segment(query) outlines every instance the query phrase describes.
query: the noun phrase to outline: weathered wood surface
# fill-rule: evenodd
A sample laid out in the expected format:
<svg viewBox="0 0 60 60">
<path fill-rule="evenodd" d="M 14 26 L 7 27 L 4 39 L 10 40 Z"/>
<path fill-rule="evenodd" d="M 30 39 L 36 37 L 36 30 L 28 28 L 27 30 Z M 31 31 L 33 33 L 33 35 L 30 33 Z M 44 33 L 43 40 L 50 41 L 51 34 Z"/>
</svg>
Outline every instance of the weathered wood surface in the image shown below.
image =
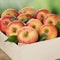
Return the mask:
<svg viewBox="0 0 60 60">
<path fill-rule="evenodd" d="M 0 60 L 11 60 L 4 52 L 0 49 Z"/>
</svg>

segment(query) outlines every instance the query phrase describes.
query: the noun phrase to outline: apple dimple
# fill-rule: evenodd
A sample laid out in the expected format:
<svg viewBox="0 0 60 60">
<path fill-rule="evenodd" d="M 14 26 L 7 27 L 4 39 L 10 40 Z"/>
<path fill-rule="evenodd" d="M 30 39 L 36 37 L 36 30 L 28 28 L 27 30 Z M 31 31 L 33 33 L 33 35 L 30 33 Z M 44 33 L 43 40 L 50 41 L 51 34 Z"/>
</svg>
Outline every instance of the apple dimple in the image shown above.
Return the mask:
<svg viewBox="0 0 60 60">
<path fill-rule="evenodd" d="M 42 21 L 44 19 L 45 15 L 42 11 L 41 14 L 40 12 L 37 16 L 37 20 L 38 19 Z"/>
<path fill-rule="evenodd" d="M 9 16 L 3 16 L 5 17 L 1 17 L 0 22 L 1 27 L 1 31 L 5 33 L 5 31 L 7 27 L 8 24 L 11 23 L 11 18 L 13 17 Z"/>
<path fill-rule="evenodd" d="M 39 27 L 43 26 L 42 25 L 42 22 L 38 19 L 33 19 L 35 18 L 31 19 L 26 23 L 28 27 L 29 26 L 33 28 L 37 31 L 38 31 Z"/>
<path fill-rule="evenodd" d="M 32 25 L 32 28 L 36 29 L 36 26 L 34 25 Z"/>
<path fill-rule="evenodd" d="M 6 31 L 6 35 L 9 36 L 13 35 L 17 35 L 18 32 L 20 28 L 24 26 L 25 25 L 21 22 L 17 21 L 14 21 L 9 24 L 8 25 Z"/>
<path fill-rule="evenodd" d="M 23 34 L 23 37 L 27 37 L 28 36 L 28 32 L 26 30 Z"/>
<path fill-rule="evenodd" d="M 43 24 L 43 22 L 44 18 L 49 14 L 51 13 L 46 9 L 40 9 L 36 11 L 34 15 L 34 18 L 41 20 Z"/>
<path fill-rule="evenodd" d="M 6 21 L 2 24 L 7 25 L 9 24 L 9 21 Z"/>
<path fill-rule="evenodd" d="M 25 10 L 23 13 L 27 13 Z"/>
<path fill-rule="evenodd" d="M 15 27 L 12 28 L 12 33 L 16 33 L 17 32 L 17 28 Z"/>
<path fill-rule="evenodd" d="M 53 24 L 53 21 L 50 20 L 48 23 L 49 24 Z"/>
<path fill-rule="evenodd" d="M 46 25 L 54 25 L 55 26 L 59 20 L 60 19 L 59 16 L 58 16 L 55 14 L 48 14 L 44 19 L 43 23 Z"/>
<path fill-rule="evenodd" d="M 22 27 L 18 32 L 18 34 L 17 38 L 20 44 L 21 43 L 25 43 L 27 44 L 30 43 L 28 44 L 36 42 L 38 39 L 38 35 L 36 31 L 32 28 L 28 26 L 24 26 L 26 27 Z"/>
<path fill-rule="evenodd" d="M 26 7 L 22 8 L 20 11 L 19 9 L 19 14 L 27 13 L 31 15 L 34 14 L 34 8 L 30 7 Z"/>
<path fill-rule="evenodd" d="M 9 13 L 6 15 L 11 15 Z"/>
<path fill-rule="evenodd" d="M 44 15 L 41 14 L 41 18 L 44 19 Z"/>
<path fill-rule="evenodd" d="M 47 29 L 45 29 L 45 33 L 48 33 L 50 31 Z"/>
<path fill-rule="evenodd" d="M 4 11 L 3 12 L 1 15 L 1 17 L 9 15 L 10 16 L 16 16 L 17 17 L 18 16 L 18 12 L 14 9 L 8 9 Z"/>
<path fill-rule="evenodd" d="M 48 39 L 46 40 L 51 39 L 57 37 L 57 30 L 55 26 L 53 25 L 44 25 L 39 29 L 38 33 L 39 31 L 39 34 L 43 34 L 43 33 L 47 35 L 48 36 L 44 39 Z"/>
</svg>

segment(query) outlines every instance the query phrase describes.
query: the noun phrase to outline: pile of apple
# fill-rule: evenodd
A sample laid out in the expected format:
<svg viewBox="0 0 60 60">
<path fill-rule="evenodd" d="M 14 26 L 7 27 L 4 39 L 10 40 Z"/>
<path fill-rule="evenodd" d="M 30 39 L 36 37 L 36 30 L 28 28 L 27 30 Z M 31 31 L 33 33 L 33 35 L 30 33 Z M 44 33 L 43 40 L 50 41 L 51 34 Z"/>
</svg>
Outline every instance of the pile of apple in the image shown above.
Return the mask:
<svg viewBox="0 0 60 60">
<path fill-rule="evenodd" d="M 0 20 L 0 31 L 4 32 L 6 35 L 6 37 L 7 35 L 9 39 L 10 36 L 16 35 L 14 36 L 17 36 L 17 41 L 20 43 L 30 44 L 38 41 L 42 38 L 44 40 L 50 40 L 57 37 L 58 36 L 58 32 L 56 27 L 55 26 L 60 19 L 59 16 L 58 16 L 55 14 L 53 14 L 46 9 L 40 9 L 36 11 L 35 12 L 34 8 L 29 7 L 25 7 L 21 9 L 17 12 L 15 9 L 8 9 L 2 12 Z"/>
</svg>

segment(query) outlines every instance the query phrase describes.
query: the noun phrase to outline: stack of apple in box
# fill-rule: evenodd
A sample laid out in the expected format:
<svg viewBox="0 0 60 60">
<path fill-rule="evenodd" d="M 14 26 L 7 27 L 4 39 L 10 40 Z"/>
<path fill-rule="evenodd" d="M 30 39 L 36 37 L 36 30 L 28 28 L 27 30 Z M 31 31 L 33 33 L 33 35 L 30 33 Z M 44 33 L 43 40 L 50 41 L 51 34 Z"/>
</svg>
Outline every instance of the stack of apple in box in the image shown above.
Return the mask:
<svg viewBox="0 0 60 60">
<path fill-rule="evenodd" d="M 35 12 L 34 8 L 29 7 L 25 7 L 21 9 L 20 9 L 18 13 L 16 10 L 12 9 L 8 9 L 2 12 L 0 20 L 0 31 L 1 31 L 5 34 L 6 34 L 7 37 L 8 35 L 8 39 L 6 41 L 17 43 L 20 43 L 29 44 L 41 41 L 50 40 L 52 39 L 60 36 L 60 26 L 59 28 L 60 24 L 60 20 L 59 16 L 58 16 L 55 14 L 53 14 L 46 9 L 40 9 L 36 11 Z"/>
</svg>

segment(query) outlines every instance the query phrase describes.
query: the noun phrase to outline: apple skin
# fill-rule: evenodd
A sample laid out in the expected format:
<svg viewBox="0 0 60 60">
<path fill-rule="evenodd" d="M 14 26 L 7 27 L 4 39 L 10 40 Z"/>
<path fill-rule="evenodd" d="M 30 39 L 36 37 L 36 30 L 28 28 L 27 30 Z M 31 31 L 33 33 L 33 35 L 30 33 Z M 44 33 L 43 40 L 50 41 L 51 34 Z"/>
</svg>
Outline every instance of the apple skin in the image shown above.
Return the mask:
<svg viewBox="0 0 60 60">
<path fill-rule="evenodd" d="M 36 42 L 38 39 L 38 35 L 36 31 L 32 28 L 28 26 L 25 26 L 21 28 L 18 32 L 17 38 L 19 43 L 30 44 Z"/>
<path fill-rule="evenodd" d="M 22 21 L 29 18 L 33 18 L 32 17 L 31 15 L 27 13 L 22 13 L 24 14 L 20 14 L 17 18 L 19 21 Z"/>
<path fill-rule="evenodd" d="M 0 19 L 0 32 L 1 30 L 1 17 Z"/>
<path fill-rule="evenodd" d="M 39 19 L 39 20 L 43 21 L 46 15 L 47 17 L 47 15 L 51 13 L 46 9 L 40 9 L 35 12 L 34 17 L 35 19 Z"/>
<path fill-rule="evenodd" d="M 34 8 L 30 7 L 25 7 L 19 10 L 19 14 L 27 13 L 31 15 L 33 15 L 35 11 L 34 12 Z"/>
<path fill-rule="evenodd" d="M 11 23 L 12 16 L 3 16 L 5 17 L 1 17 L 0 20 L 0 27 L 1 31 L 5 33 L 5 31 L 7 27 L 8 24 Z"/>
<path fill-rule="evenodd" d="M 26 25 L 31 27 L 35 29 L 37 32 L 42 25 L 42 22 L 38 19 L 33 19 L 35 18 L 31 19 L 26 23 Z"/>
<path fill-rule="evenodd" d="M 8 37 L 13 35 L 17 35 L 17 33 L 19 30 L 20 29 L 25 25 L 21 22 L 17 21 L 14 21 L 12 22 L 7 25 L 6 34 Z"/>
<path fill-rule="evenodd" d="M 48 36 L 44 39 L 49 40 L 57 37 L 58 34 L 57 31 L 56 27 L 53 25 L 44 25 L 42 26 L 41 26 L 38 32 L 39 34 L 40 35 L 44 33 Z"/>
<path fill-rule="evenodd" d="M 55 26 L 60 19 L 56 14 L 49 14 L 44 18 L 43 23 L 46 25 L 54 25 Z"/>
<path fill-rule="evenodd" d="M 17 11 L 14 9 L 7 9 L 4 11 L 3 12 L 1 15 L 1 17 L 8 15 L 15 17 L 17 17 L 19 15 Z"/>
</svg>

